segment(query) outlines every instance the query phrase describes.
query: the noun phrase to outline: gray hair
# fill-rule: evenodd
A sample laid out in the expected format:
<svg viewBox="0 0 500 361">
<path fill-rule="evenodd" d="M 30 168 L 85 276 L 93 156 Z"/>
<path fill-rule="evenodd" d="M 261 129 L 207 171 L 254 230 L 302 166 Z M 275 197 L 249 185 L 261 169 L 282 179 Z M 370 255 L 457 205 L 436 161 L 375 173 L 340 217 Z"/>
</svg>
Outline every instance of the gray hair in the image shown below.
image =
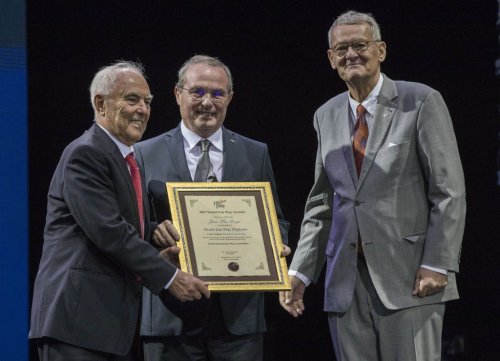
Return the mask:
<svg viewBox="0 0 500 361">
<path fill-rule="evenodd" d="M 177 87 L 183 87 L 185 83 L 186 79 L 186 73 L 189 68 L 193 65 L 198 64 L 204 64 L 215 67 L 221 67 L 225 72 L 228 78 L 228 84 L 229 82 L 228 91 L 231 94 L 233 90 L 233 81 L 231 73 L 228 67 L 221 61 L 217 58 L 206 55 L 195 55 L 187 60 L 178 71 L 178 76 Z"/>
<path fill-rule="evenodd" d="M 346 25 L 360 24 L 367 23 L 370 27 L 372 35 L 373 40 L 381 41 L 381 33 L 380 28 L 373 15 L 369 13 L 363 13 L 350 10 L 342 14 L 335 19 L 333 23 L 328 32 L 328 43 L 330 48 L 332 48 L 334 44 L 333 45 L 332 33 L 335 27 L 341 25 Z"/>
<path fill-rule="evenodd" d="M 128 70 L 136 72 L 145 78 L 144 66 L 140 62 L 136 62 L 121 60 L 119 60 L 107 66 L 102 67 L 95 75 L 90 86 L 90 100 L 95 112 L 96 111 L 94 103 L 94 99 L 96 95 L 101 95 L 105 96 L 109 94 L 113 88 L 121 71 Z"/>
</svg>

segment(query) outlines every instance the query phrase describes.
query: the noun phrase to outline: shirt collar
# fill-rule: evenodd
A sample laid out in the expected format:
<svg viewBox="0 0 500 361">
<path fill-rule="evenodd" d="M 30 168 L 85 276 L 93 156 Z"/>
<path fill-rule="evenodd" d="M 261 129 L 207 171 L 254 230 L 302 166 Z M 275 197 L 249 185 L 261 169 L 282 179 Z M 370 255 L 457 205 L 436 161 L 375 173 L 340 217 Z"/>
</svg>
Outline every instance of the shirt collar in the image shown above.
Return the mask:
<svg viewBox="0 0 500 361">
<path fill-rule="evenodd" d="M 205 138 L 202 138 L 191 130 L 185 126 L 184 121 L 181 121 L 181 132 L 183 136 L 185 143 L 188 147 L 190 152 L 195 148 L 200 140 Z M 222 128 L 218 128 L 210 137 L 206 138 L 213 144 L 211 145 L 222 152 L 223 151 Z"/>
<path fill-rule="evenodd" d="M 383 76 L 381 73 L 379 79 L 376 85 L 365 99 L 360 103 L 353 99 L 349 93 L 349 101 L 350 107 L 354 115 L 356 115 L 356 109 L 359 104 L 362 104 L 369 114 L 373 117 L 378 96 L 379 96 L 383 82 Z"/>
<path fill-rule="evenodd" d="M 122 143 L 112 134 L 106 129 L 102 126 L 96 122 L 96 123 L 111 139 L 118 147 L 121 153 L 124 158 L 129 154 L 134 151 L 133 146 L 128 146 Z"/>
</svg>

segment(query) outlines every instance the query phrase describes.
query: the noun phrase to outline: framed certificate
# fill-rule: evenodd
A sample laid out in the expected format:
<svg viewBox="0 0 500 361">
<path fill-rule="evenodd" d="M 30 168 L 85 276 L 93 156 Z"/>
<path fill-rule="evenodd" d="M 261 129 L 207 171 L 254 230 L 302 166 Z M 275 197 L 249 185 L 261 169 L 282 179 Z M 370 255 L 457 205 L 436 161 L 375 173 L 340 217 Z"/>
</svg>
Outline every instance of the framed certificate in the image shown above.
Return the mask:
<svg viewBox="0 0 500 361">
<path fill-rule="evenodd" d="M 272 194 L 269 182 L 192 182 L 172 183 L 168 182 L 167 189 L 172 221 L 180 233 L 179 247 L 180 251 L 179 257 L 181 269 L 209 283 L 210 291 L 273 291 L 290 289 L 286 259 L 280 256 L 283 247 Z"/>
</svg>

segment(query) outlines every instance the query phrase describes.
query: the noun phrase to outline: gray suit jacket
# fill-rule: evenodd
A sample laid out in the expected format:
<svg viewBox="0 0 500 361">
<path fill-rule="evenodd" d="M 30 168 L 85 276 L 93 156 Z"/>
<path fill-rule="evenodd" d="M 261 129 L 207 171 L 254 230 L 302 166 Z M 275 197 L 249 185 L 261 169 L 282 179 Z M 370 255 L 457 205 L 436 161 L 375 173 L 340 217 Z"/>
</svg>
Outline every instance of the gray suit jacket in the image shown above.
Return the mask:
<svg viewBox="0 0 500 361">
<path fill-rule="evenodd" d="M 29 338 L 51 337 L 63 342 L 94 350 L 115 354 L 126 354 L 131 347 L 136 328 L 141 296 L 141 286 L 136 277 L 141 276 L 143 284 L 154 292 L 159 293 L 175 273 L 175 266 L 165 261 L 149 243 L 138 237 L 139 215 L 134 190 L 128 168 L 117 146 L 104 131 L 94 124 L 89 130 L 65 148 L 51 182 L 48 194 L 47 212 L 42 258 L 34 286 Z M 146 234 L 150 233 L 148 206 L 144 207 Z M 143 200 L 147 199 L 143 182 Z"/>
<path fill-rule="evenodd" d="M 223 127 L 223 173 L 222 182 L 252 181 L 270 181 L 272 189 L 283 242 L 287 244 L 288 224 L 284 219 L 279 203 L 267 145 L 242 136 Z M 144 168 L 147 185 L 152 181 L 171 182 L 188 182 L 192 181 L 186 160 L 180 126 L 161 135 L 137 144 L 134 148 L 138 162 Z M 259 332 L 264 332 L 266 328 L 264 316 L 264 298 L 262 293 L 250 292 L 240 293 L 220 293 L 220 299 L 224 319 L 229 332 L 238 335 Z M 168 336 L 181 334 L 182 328 L 182 321 L 167 310 L 158 297 L 145 290 L 143 294 L 143 312 L 141 330 L 141 336 Z"/>
<path fill-rule="evenodd" d="M 385 76 L 377 103 L 359 179 L 356 173 L 351 142 L 351 122 L 347 92 L 334 97 L 316 111 L 314 121 L 318 142 L 314 185 L 307 200 L 300 238 L 290 269 L 296 270 L 316 281 L 326 258 L 327 264 L 325 284 L 325 312 L 345 312 L 352 300 L 356 274 L 358 236 L 362 239 L 364 252 L 371 278 L 382 302 L 390 310 L 446 301 L 458 298 L 455 276 L 459 269 L 459 259 L 465 219 L 465 191 L 463 173 L 450 117 L 444 101 L 438 92 L 422 84 L 399 81 L 395 82 Z M 448 284 L 443 292 L 424 298 L 411 296 L 416 273 L 421 264 L 449 270 Z"/>
</svg>

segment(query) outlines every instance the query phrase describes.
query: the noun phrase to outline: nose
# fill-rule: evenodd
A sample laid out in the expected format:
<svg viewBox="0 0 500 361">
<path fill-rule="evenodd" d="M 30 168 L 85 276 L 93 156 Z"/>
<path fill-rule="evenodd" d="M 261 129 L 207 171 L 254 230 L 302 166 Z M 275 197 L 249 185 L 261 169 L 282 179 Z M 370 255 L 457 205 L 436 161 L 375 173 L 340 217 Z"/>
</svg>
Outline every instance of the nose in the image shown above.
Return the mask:
<svg viewBox="0 0 500 361">
<path fill-rule="evenodd" d="M 212 95 L 208 92 L 207 92 L 202 99 L 202 104 L 205 106 L 211 105 L 213 104 L 213 100 Z"/>
<path fill-rule="evenodd" d="M 137 107 L 137 111 L 141 113 L 149 113 L 150 111 L 150 107 L 149 103 L 145 101 L 146 100 L 141 98 L 139 102 Z"/>
<path fill-rule="evenodd" d="M 347 52 L 345 56 L 347 60 L 348 59 L 354 58 L 360 55 L 355 51 L 353 50 L 352 46 L 349 46 L 347 50 Z"/>
</svg>

